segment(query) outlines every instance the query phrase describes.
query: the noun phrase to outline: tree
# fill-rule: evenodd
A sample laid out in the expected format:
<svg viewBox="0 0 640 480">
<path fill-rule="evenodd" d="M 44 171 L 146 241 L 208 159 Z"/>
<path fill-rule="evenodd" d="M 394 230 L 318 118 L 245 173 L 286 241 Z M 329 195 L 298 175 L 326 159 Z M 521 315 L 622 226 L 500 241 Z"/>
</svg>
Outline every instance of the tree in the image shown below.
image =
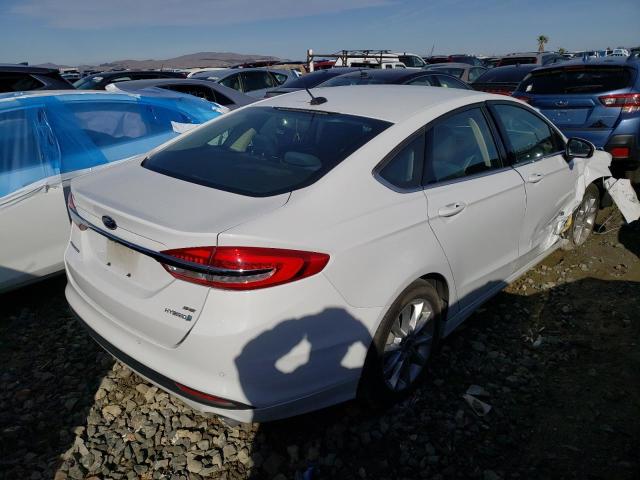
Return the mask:
<svg viewBox="0 0 640 480">
<path fill-rule="evenodd" d="M 541 35 L 537 37 L 538 46 L 538 50 L 541 54 L 544 50 L 544 47 L 547 42 L 548 44 L 549 39 L 548 37 L 544 35 Z"/>
<path fill-rule="evenodd" d="M 565 54 L 567 52 L 565 48 L 560 47 L 559 49 L 558 47 L 558 53 L 561 55 Z"/>
</svg>

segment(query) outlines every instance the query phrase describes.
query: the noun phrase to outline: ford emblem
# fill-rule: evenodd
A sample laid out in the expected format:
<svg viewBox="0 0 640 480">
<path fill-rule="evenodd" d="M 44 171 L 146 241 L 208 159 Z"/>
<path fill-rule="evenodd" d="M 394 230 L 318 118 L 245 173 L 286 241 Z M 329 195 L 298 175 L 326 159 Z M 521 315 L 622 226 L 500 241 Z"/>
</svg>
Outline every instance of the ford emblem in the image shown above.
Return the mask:
<svg viewBox="0 0 640 480">
<path fill-rule="evenodd" d="M 111 230 L 115 230 L 117 228 L 117 224 L 114 219 L 109 216 L 104 215 L 106 216 L 102 216 L 102 221 L 105 227 Z"/>
</svg>

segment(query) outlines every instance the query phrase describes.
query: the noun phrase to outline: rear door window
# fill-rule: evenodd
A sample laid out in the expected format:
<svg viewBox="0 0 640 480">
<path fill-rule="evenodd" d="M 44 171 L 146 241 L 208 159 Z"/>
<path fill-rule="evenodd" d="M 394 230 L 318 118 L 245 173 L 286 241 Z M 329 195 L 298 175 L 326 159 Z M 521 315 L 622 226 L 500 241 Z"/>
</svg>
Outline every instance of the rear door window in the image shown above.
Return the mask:
<svg viewBox="0 0 640 480">
<path fill-rule="evenodd" d="M 402 189 L 410 189 L 420 187 L 422 181 L 424 158 L 424 133 L 420 133 L 388 161 L 378 172 L 378 176 L 392 186 Z"/>
<path fill-rule="evenodd" d="M 615 66 L 599 66 L 579 65 L 569 67 L 548 69 L 532 72 L 521 84 L 519 91 L 532 94 L 591 94 L 623 89 L 629 87 L 633 78 L 631 69 Z"/>
<path fill-rule="evenodd" d="M 390 126 L 388 122 L 368 118 L 324 112 L 266 107 L 251 107 L 222 117 L 218 120 L 197 130 L 151 156 L 142 163 L 144 167 L 160 173 L 194 183 L 218 189 L 255 197 L 276 195 L 308 186 L 316 181 L 354 152 Z"/>
<path fill-rule="evenodd" d="M 502 164 L 495 143 L 485 116 L 480 108 L 471 108 L 447 117 L 438 122 L 427 131 L 424 180 L 424 184 L 431 184 L 465 177 L 501 168 Z"/>
<path fill-rule="evenodd" d="M 561 137 L 546 122 L 536 115 L 518 106 L 499 104 L 494 104 L 492 108 L 503 131 L 507 138 L 508 147 L 514 163 L 533 161 L 564 150 L 564 143 Z"/>
</svg>

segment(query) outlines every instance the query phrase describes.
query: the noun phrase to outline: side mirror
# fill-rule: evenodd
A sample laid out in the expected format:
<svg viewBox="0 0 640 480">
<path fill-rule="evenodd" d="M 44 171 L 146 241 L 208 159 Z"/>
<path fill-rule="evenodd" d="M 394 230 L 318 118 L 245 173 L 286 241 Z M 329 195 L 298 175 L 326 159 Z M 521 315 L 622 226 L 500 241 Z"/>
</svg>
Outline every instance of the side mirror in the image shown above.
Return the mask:
<svg viewBox="0 0 640 480">
<path fill-rule="evenodd" d="M 577 137 L 573 137 L 568 139 L 565 149 L 565 157 L 567 161 L 571 160 L 573 158 L 590 158 L 593 156 L 595 149 L 594 145 L 590 142 L 586 140 Z"/>
</svg>

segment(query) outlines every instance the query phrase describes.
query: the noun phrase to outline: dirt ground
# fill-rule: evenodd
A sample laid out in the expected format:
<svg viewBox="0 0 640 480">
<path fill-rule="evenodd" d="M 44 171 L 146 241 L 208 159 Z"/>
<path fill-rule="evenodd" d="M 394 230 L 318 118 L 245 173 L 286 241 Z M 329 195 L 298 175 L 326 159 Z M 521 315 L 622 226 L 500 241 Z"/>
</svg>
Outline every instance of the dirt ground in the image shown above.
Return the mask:
<svg viewBox="0 0 640 480">
<path fill-rule="evenodd" d="M 354 402 L 284 421 L 238 428 L 222 424 L 217 418 L 203 418 L 178 401 L 154 389 L 101 351 L 71 317 L 64 299 L 64 278 L 59 277 L 0 297 L 0 479 L 79 478 L 261 479 L 300 480 L 347 478 L 378 479 L 450 478 L 509 479 L 640 479 L 640 225 L 623 225 L 619 213 L 612 208 L 600 212 L 599 223 L 612 215 L 600 234 L 593 234 L 586 245 L 572 252 L 558 251 L 491 300 L 446 341 L 432 363 L 427 381 L 406 401 L 384 412 L 371 412 Z M 462 397 L 470 385 L 480 385 L 488 394 L 480 399 L 492 407 L 484 417 L 476 415 Z"/>
</svg>

